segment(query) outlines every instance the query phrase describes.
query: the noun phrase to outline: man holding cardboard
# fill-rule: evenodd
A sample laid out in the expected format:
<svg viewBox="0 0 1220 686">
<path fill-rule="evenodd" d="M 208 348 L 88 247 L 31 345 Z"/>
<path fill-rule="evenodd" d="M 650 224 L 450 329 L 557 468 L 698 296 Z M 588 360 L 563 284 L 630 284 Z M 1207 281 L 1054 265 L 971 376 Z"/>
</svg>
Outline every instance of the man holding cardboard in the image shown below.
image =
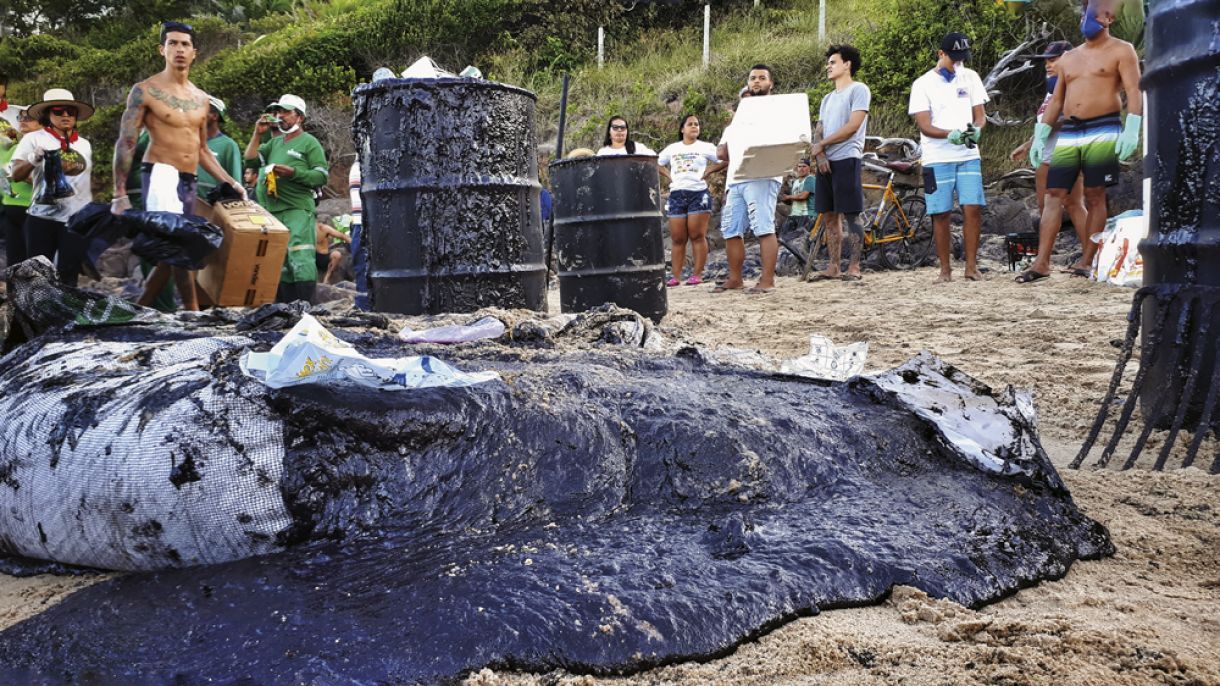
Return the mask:
<svg viewBox="0 0 1220 686">
<path fill-rule="evenodd" d="M 305 101 L 296 95 L 286 94 L 266 108 L 274 117 L 274 125 L 282 134 L 259 144 L 263 137 L 272 127 L 271 119 L 262 116 L 256 124 L 255 132 L 244 153 L 246 166 L 258 169 L 257 200 L 290 230 L 288 251 L 282 270 L 276 302 L 312 301 L 316 289 L 317 269 L 315 262 L 316 220 L 314 190 L 326 185 L 328 178 L 328 164 L 322 146 L 314 136 L 302 130 L 307 111 Z"/>
<path fill-rule="evenodd" d="M 752 294 L 768 293 L 775 289 L 774 279 L 778 250 L 774 219 L 777 199 L 783 177 L 745 178 L 740 173 L 745 145 L 750 134 L 745 123 L 735 121 L 724 130 L 717 152 L 720 159 L 729 161 L 726 194 L 721 221 L 721 232 L 725 239 L 729 273 L 727 279 L 713 290 L 717 293 L 744 288 L 743 271 L 745 252 L 744 235 L 747 228 L 753 232 L 759 243 L 762 265 L 762 272 L 756 284 L 746 291 Z M 774 83 L 771 70 L 766 64 L 756 64 L 750 70 L 747 82 L 750 97 L 770 96 Z"/>
<path fill-rule="evenodd" d="M 147 129 L 149 144 L 142 161 L 142 189 L 146 210 L 193 214 L 197 169 L 201 166 L 220 181 L 229 183 L 242 194 L 240 183 L 221 167 L 209 149 L 207 129 L 208 96 L 189 80 L 189 68 L 197 56 L 193 27 L 177 22 L 165 22 L 162 27 L 159 49 L 166 62 L 163 71 L 135 85 L 130 91 L 115 147 L 113 166 L 114 196 L 111 211 L 117 215 L 132 208 L 127 192 L 127 180 L 132 167 L 140 129 Z M 172 274 L 186 310 L 199 310 L 192 271 L 159 263 L 149 277 L 139 304 L 150 305 Z"/>
</svg>

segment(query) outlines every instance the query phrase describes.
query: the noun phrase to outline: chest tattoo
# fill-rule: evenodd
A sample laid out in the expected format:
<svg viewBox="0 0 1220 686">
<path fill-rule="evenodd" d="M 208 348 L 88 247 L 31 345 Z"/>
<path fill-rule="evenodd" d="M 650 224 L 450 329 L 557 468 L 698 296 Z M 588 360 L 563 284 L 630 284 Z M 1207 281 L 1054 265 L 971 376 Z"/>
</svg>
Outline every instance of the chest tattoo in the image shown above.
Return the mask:
<svg viewBox="0 0 1220 686">
<path fill-rule="evenodd" d="M 163 91 L 154 86 L 149 85 L 148 92 L 156 99 L 162 101 L 172 108 L 179 110 L 183 112 L 193 111 L 200 108 L 201 104 L 198 100 L 181 98 Z"/>
</svg>

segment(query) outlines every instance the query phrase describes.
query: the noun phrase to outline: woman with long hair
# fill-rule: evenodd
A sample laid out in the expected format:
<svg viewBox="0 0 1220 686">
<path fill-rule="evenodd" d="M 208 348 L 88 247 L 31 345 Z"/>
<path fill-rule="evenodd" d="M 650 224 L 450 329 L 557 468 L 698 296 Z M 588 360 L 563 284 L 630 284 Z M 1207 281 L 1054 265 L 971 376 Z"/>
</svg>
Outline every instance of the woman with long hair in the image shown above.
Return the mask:
<svg viewBox="0 0 1220 686">
<path fill-rule="evenodd" d="M 712 203 L 706 180 L 709 175 L 725 168 L 728 162 L 719 160 L 715 144 L 699 140 L 701 126 L 697 115 L 687 114 L 681 121 L 678 132 L 678 141 L 667 146 L 658 157 L 658 164 L 669 169 L 671 184 L 666 210 L 671 237 L 671 261 L 672 275 L 665 285 L 672 287 L 679 285 L 683 273 L 687 241 L 691 244 L 694 265 L 691 275 L 685 282 L 686 286 L 701 284 L 708 251 L 706 233 L 712 209 Z"/>
<path fill-rule="evenodd" d="M 656 155 L 656 153 L 645 145 L 632 139 L 627 121 L 622 116 L 614 116 L 608 121 L 603 141 L 603 146 L 596 154 L 600 156 L 611 155 Z"/>
<path fill-rule="evenodd" d="M 29 106 L 27 113 L 44 127 L 21 138 L 10 164 L 10 179 L 17 181 L 29 180 L 33 188 L 34 199 L 27 213 L 24 231 L 28 256 L 43 256 L 55 260 L 60 280 L 70 286 L 76 286 L 85 249 L 84 239 L 67 230 L 68 219 L 92 200 L 91 173 L 93 165 L 91 144 L 77 132 L 77 124 L 93 115 L 93 106 L 75 99 L 71 92 L 64 89 L 48 89 L 42 100 Z M 73 192 L 69 197 L 40 197 L 45 170 L 44 159 L 50 151 L 58 151 L 64 176 Z"/>
</svg>

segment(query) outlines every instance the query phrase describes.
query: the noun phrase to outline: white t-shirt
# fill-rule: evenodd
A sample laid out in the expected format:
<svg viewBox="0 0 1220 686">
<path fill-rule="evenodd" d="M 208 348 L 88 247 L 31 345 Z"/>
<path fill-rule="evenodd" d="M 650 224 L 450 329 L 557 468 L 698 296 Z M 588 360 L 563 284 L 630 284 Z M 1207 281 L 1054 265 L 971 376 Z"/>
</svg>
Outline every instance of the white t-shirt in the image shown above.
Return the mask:
<svg viewBox="0 0 1220 686">
<path fill-rule="evenodd" d="M 965 130 L 966 126 L 973 122 L 973 107 L 987 103 L 989 99 L 977 73 L 970 69 L 963 67 L 956 70 L 954 80 L 947 82 L 935 69 L 927 72 L 913 83 L 908 111 L 912 115 L 921 112 L 930 112 L 932 126 L 946 130 Z M 930 138 L 921 133 L 922 163 L 926 165 L 938 163 L 967 161 L 980 158 L 979 149 L 950 143 L 947 139 Z"/>
<path fill-rule="evenodd" d="M 629 154 L 625 146 L 622 148 L 614 148 L 610 146 L 605 146 L 598 150 L 597 155 L 600 156 L 625 155 Z M 639 155 L 647 155 L 656 156 L 657 153 L 649 148 L 645 145 L 637 141 L 635 145 L 636 150 L 634 154 Z"/>
<path fill-rule="evenodd" d="M 737 136 L 734 131 L 737 124 L 730 123 L 723 131 L 720 143 L 728 146 L 729 164 L 726 177 L 726 187 L 752 181 L 764 180 L 768 181 L 773 180 L 778 183 L 782 183 L 784 177 L 782 175 L 771 178 L 754 179 L 748 178 L 737 178 L 737 172 L 741 163 L 747 146 L 745 136 Z"/>
<path fill-rule="evenodd" d="M 85 162 L 85 170 L 79 174 L 66 177 L 76 194 L 67 198 L 60 199 L 53 205 L 31 204 L 27 211 L 29 215 L 60 222 L 66 223 L 72 215 L 92 201 L 91 174 L 93 164 L 91 144 L 84 138 L 79 136 L 76 141 L 70 144 L 71 149 L 81 155 Z M 24 135 L 19 142 L 12 159 L 24 161 L 32 165 L 33 169 L 28 180 L 33 187 L 36 199 L 42 184 L 44 167 L 41 151 L 61 149 L 61 141 L 43 129 Z"/>
<path fill-rule="evenodd" d="M 707 183 L 703 179 L 703 175 L 709 163 L 716 163 L 720 161 L 717 155 L 716 146 L 708 142 L 698 141 L 689 145 L 681 141 L 671 144 L 662 150 L 658 157 L 658 163 L 670 169 L 671 179 L 670 190 L 703 191 L 707 189 Z"/>
</svg>

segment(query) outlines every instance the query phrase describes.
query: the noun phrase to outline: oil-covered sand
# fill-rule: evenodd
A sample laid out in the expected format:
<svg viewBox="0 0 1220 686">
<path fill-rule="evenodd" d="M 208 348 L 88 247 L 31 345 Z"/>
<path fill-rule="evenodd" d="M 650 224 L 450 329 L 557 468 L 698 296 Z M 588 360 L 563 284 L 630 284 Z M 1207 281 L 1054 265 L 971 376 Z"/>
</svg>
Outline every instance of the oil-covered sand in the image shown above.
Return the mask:
<svg viewBox="0 0 1220 686">
<path fill-rule="evenodd" d="M 1220 480 L 1198 471 L 1075 472 L 1066 468 L 1093 417 L 1109 378 L 1132 292 L 1058 275 L 1048 282 L 1019 287 L 1002 271 L 983 283 L 934 284 L 933 269 L 906 273 L 871 273 L 862 282 L 804 284 L 783 278 L 772 295 L 711 294 L 708 286 L 670 289 L 670 313 L 663 325 L 667 334 L 705 344 L 756 349 L 779 358 L 805 353 L 809 333 L 826 334 L 838 342 L 870 341 L 869 370 L 887 369 L 925 348 L 995 387 L 1011 384 L 1035 388 L 1042 439 L 1083 512 L 1108 527 L 1118 551 L 1113 558 L 1077 563 L 1063 580 L 1042 584 L 975 612 L 901 587 L 880 606 L 833 611 L 787 624 L 715 661 L 674 665 L 625 679 L 633 683 L 1220 683 Z M 0 625 L 6 626 L 40 612 L 93 579 L 46 576 L 22 579 L 0 577 Z M 615 681 L 563 674 L 525 675 L 483 671 L 471 677 L 474 683 L 537 683 Z M 1216 447 L 1205 446 L 1207 462 Z"/>
</svg>

